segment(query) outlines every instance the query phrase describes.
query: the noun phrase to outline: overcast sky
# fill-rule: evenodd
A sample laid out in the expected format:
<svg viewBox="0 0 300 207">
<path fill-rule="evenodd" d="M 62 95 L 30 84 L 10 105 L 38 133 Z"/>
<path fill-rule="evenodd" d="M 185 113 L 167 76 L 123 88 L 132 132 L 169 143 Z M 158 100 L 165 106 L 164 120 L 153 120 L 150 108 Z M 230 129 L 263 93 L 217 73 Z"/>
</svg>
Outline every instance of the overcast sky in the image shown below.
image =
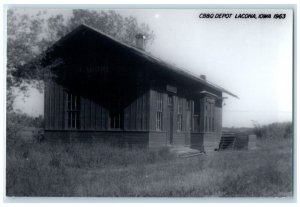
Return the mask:
<svg viewBox="0 0 300 207">
<path fill-rule="evenodd" d="M 196 75 L 205 74 L 208 80 L 227 89 L 241 98 L 237 99 L 223 93 L 227 98 L 223 107 L 223 126 L 230 127 L 252 127 L 252 119 L 262 124 L 292 120 L 292 67 L 293 59 L 292 48 L 293 44 L 292 39 L 293 29 L 292 12 L 287 10 L 171 10 L 117 10 L 120 14 L 127 16 L 131 15 L 137 18 L 139 22 L 146 22 L 155 33 L 155 40 L 147 50 L 153 55 L 187 70 Z M 34 115 L 43 114 L 43 95 L 32 89 L 31 97 L 24 102 L 20 97 L 15 107 Z M 271 14 L 280 13 L 286 14 L 285 19 L 237 19 L 233 16 L 242 13 L 260 14 L 265 13 Z M 199 13 L 233 13 L 231 19 L 209 19 L 199 18 Z M 56 10 L 51 13 L 62 12 Z M 65 11 L 66 16 L 71 13 Z"/>
</svg>

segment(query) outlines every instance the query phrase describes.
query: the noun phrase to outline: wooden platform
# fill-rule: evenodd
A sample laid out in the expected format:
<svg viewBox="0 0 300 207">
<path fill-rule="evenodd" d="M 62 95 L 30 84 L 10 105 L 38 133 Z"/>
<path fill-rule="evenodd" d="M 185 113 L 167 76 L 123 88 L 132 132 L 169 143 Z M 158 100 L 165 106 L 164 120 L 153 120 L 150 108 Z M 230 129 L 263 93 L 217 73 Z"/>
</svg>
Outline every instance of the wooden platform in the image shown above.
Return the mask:
<svg viewBox="0 0 300 207">
<path fill-rule="evenodd" d="M 180 146 L 182 147 L 172 147 L 170 148 L 170 152 L 172 152 L 176 154 L 177 154 L 178 157 L 182 157 L 182 158 L 195 156 L 200 155 L 205 153 L 198 151 L 200 150 L 189 148 L 191 147 L 184 147 Z"/>
</svg>

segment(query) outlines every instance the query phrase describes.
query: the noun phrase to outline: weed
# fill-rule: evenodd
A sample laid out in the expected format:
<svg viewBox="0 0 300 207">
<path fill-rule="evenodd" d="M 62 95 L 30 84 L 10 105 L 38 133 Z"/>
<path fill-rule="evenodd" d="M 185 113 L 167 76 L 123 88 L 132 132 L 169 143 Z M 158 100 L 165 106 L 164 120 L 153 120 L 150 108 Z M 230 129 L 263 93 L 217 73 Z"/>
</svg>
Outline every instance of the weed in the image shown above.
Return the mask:
<svg viewBox="0 0 300 207">
<path fill-rule="evenodd" d="M 252 151 L 233 151 L 215 152 L 209 155 L 204 155 L 183 159 L 178 158 L 171 153 L 168 148 L 154 150 L 135 148 L 122 148 L 100 143 L 69 143 L 65 144 L 59 143 L 39 142 L 31 143 L 25 142 L 20 139 L 14 139 L 7 153 L 6 186 L 7 196 L 123 196 L 188 197 L 220 196 L 227 197 L 249 197 L 291 196 L 293 187 L 292 160 L 292 139 L 283 139 L 287 128 L 279 125 L 270 125 L 264 133 L 269 136 L 257 140 L 257 149 Z M 281 140 L 276 134 L 278 133 L 282 135 Z"/>
</svg>

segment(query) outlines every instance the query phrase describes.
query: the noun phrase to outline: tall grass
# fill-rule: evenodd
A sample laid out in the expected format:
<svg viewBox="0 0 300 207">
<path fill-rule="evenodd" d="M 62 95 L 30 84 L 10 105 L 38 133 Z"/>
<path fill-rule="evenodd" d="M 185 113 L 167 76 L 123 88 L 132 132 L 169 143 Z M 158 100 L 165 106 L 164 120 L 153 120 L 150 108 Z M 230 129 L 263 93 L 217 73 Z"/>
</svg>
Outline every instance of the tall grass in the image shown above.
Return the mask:
<svg viewBox="0 0 300 207">
<path fill-rule="evenodd" d="M 291 196 L 292 190 L 292 173 L 291 142 L 268 142 L 264 140 L 256 151 L 240 151 L 218 152 L 213 154 L 190 158 L 180 159 L 169 153 L 167 149 L 152 151 L 137 149 L 125 149 L 108 146 L 100 146 L 89 144 L 72 144 L 64 146 L 46 143 L 24 146 L 29 151 L 9 153 L 7 159 L 7 195 L 16 196 L 154 196 L 158 197 L 165 196 L 223 196 L 227 197 L 238 196 Z"/>
<path fill-rule="evenodd" d="M 16 145 L 14 150 L 7 152 L 7 194 L 18 196 L 60 196 L 67 195 L 71 196 L 74 192 L 74 185 L 79 185 L 78 180 L 82 179 L 90 172 L 95 171 L 105 173 L 111 171 L 119 172 L 123 168 L 135 168 L 140 166 L 172 160 L 176 156 L 168 152 L 168 148 L 164 148 L 157 150 L 153 150 L 134 148 L 120 148 L 111 146 L 107 144 L 93 143 L 73 143 L 69 144 L 53 143 L 27 143 L 23 141 Z"/>
<path fill-rule="evenodd" d="M 255 122 L 254 124 L 254 128 L 253 130 L 255 134 L 256 134 L 258 138 L 266 139 L 267 138 L 275 139 L 292 138 L 293 136 L 293 126 L 292 122 L 273 123 L 272 124 L 264 125 L 260 125 L 260 124 Z"/>
<path fill-rule="evenodd" d="M 71 143 L 67 144 L 43 142 L 39 143 L 30 143 L 23 141 L 14 142 L 7 154 L 6 192 L 8 196 L 126 196 L 137 197 L 141 196 L 170 197 L 209 197 L 213 196 L 228 197 L 265 197 L 292 196 L 293 190 L 292 155 L 293 139 L 276 139 L 270 136 L 257 140 L 257 149 L 252 151 L 230 151 L 216 152 L 211 154 L 188 158 L 179 158 L 173 154 L 166 148 L 154 150 L 135 148 L 121 148 L 99 143 Z"/>
</svg>

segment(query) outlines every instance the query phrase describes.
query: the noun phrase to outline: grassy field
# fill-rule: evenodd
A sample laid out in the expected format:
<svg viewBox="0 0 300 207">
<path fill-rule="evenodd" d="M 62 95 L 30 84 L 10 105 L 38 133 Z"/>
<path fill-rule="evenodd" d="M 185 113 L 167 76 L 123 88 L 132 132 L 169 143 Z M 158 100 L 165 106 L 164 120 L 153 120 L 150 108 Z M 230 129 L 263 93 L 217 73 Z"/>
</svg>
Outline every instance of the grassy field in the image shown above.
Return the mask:
<svg viewBox="0 0 300 207">
<path fill-rule="evenodd" d="M 215 152 L 211 154 L 187 158 L 178 158 L 166 148 L 155 151 L 145 149 L 125 148 L 119 148 L 106 145 L 86 143 L 61 144 L 16 142 L 7 152 L 7 166 L 6 189 L 8 196 L 115 196 L 178 197 L 209 197 L 213 196 L 226 197 L 249 197 L 292 196 L 293 181 L 292 176 L 292 139 L 264 139 L 257 142 L 258 150 L 248 151 L 233 151 Z"/>
</svg>

